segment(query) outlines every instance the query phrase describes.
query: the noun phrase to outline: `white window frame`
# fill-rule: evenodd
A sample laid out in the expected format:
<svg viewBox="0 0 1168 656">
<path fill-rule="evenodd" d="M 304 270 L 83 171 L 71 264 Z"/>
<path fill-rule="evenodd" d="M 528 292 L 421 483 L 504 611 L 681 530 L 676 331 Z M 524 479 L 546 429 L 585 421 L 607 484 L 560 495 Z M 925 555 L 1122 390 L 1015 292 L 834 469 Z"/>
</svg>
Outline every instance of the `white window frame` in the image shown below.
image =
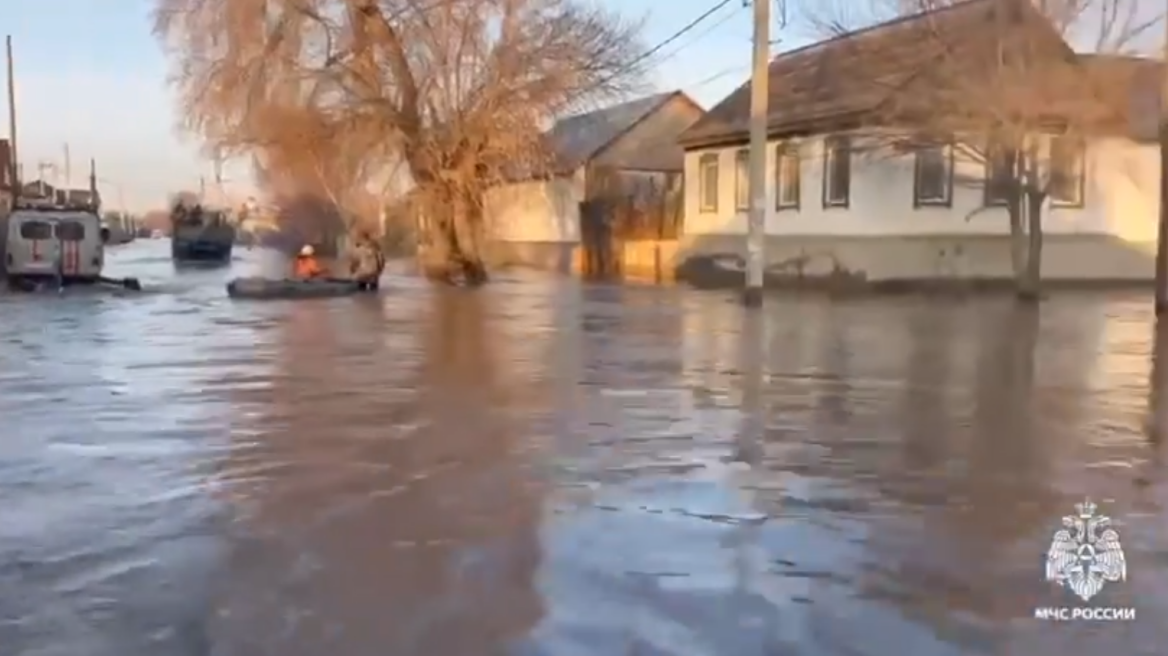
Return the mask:
<svg viewBox="0 0 1168 656">
<path fill-rule="evenodd" d="M 699 211 L 703 213 L 714 213 L 718 212 L 719 164 L 717 153 L 707 153 L 700 156 L 698 165 L 699 179 L 698 183 L 699 205 Z"/>
</svg>

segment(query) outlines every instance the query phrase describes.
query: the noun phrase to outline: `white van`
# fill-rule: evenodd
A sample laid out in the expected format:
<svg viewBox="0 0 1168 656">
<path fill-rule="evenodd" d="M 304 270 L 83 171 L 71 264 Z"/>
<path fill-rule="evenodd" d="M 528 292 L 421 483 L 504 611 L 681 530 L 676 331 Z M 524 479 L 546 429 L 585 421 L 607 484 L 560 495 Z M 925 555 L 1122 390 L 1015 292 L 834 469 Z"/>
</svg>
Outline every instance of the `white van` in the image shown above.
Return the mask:
<svg viewBox="0 0 1168 656">
<path fill-rule="evenodd" d="M 9 280 L 59 279 L 65 284 L 90 284 L 99 281 L 104 263 L 104 247 L 109 235 L 96 212 L 74 208 L 44 205 L 19 205 L 4 221 L 3 229 L 0 233 L 0 251 L 5 255 L 4 269 Z"/>
</svg>

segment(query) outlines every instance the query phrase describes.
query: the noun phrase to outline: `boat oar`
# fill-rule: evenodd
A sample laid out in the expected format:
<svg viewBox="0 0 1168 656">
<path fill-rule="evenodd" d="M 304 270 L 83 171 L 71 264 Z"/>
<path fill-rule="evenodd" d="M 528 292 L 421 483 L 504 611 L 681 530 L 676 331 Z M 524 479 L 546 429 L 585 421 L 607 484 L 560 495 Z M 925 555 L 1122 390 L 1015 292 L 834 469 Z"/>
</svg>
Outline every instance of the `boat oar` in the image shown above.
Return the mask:
<svg viewBox="0 0 1168 656">
<path fill-rule="evenodd" d="M 99 276 L 98 280 L 103 283 L 122 287 L 131 291 L 142 291 L 142 287 L 140 282 L 138 279 L 129 277 L 121 279 L 110 278 L 103 276 Z"/>
</svg>

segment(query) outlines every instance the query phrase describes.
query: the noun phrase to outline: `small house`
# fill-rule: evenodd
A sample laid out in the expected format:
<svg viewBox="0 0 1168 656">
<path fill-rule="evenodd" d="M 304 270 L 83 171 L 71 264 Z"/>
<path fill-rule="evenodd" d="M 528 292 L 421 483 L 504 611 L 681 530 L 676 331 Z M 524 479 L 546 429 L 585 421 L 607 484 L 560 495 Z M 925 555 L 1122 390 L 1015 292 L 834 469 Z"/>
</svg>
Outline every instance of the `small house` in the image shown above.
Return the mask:
<svg viewBox="0 0 1168 656">
<path fill-rule="evenodd" d="M 970 0 L 870 27 L 778 55 L 770 62 L 766 160 L 765 250 L 769 270 L 801 277 L 844 272 L 872 281 L 1008 279 L 1013 275 L 1004 181 L 1012 179 L 1006 161 L 988 149 L 991 137 L 978 126 L 1006 129 L 987 119 L 986 107 L 1001 107 L 1001 116 L 1041 115 L 1042 127 L 1031 132 L 1048 180 L 1042 210 L 1045 245 L 1042 270 L 1044 279 L 1138 281 L 1153 277 L 1160 173 L 1155 121 L 1161 62 L 1075 53 L 1054 25 L 1028 0 Z M 748 224 L 748 162 L 750 86 L 748 81 L 712 109 L 679 138 L 685 150 L 685 232 L 681 260 L 742 261 Z M 1094 116 L 1089 129 L 1076 125 L 1088 107 Z M 1111 86 L 1101 94 L 1098 81 Z"/>
<path fill-rule="evenodd" d="M 511 183 L 491 189 L 486 196 L 486 218 L 491 241 L 490 258 L 494 264 L 517 264 L 566 271 L 583 239 L 610 229 L 614 204 L 644 202 L 681 188 L 684 155 L 677 138 L 705 113 L 703 109 L 684 92 L 673 91 L 558 120 L 547 134 L 552 163 L 535 174 L 516 177 Z"/>
</svg>

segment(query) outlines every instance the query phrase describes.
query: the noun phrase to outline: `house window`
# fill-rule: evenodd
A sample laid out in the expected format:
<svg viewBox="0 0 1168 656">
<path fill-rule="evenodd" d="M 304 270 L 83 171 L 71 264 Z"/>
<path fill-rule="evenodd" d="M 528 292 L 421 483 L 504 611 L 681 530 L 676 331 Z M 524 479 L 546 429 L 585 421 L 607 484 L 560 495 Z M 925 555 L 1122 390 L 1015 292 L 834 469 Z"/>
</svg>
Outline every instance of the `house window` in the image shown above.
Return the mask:
<svg viewBox="0 0 1168 656">
<path fill-rule="evenodd" d="M 1080 141 L 1067 137 L 1056 137 L 1051 140 L 1048 191 L 1052 205 L 1063 207 L 1082 207 L 1084 203 L 1084 150 Z"/>
<path fill-rule="evenodd" d="M 744 211 L 749 209 L 750 201 L 749 172 L 749 150 L 745 149 L 741 149 L 736 152 L 735 161 L 735 205 L 737 210 Z"/>
<path fill-rule="evenodd" d="M 825 139 L 823 194 L 823 207 L 848 207 L 850 196 L 851 158 L 851 143 L 848 137 L 836 136 Z"/>
<path fill-rule="evenodd" d="M 699 160 L 699 206 L 701 212 L 718 212 L 718 193 L 719 181 L 718 154 L 711 153 L 702 155 Z"/>
<path fill-rule="evenodd" d="M 1014 163 L 1016 158 L 1011 150 L 999 148 L 987 148 L 986 155 L 984 190 L 984 205 L 989 206 L 999 206 L 1007 204 L 1015 183 Z"/>
<path fill-rule="evenodd" d="M 933 206 L 949 207 L 952 203 L 952 192 L 953 152 L 950 145 L 929 145 L 916 150 L 915 155 L 914 180 L 914 207 Z"/>
<path fill-rule="evenodd" d="M 796 144 L 790 143 L 779 144 L 776 150 L 776 210 L 791 209 L 798 209 L 800 205 L 800 172 L 801 167 L 799 150 Z"/>
</svg>

